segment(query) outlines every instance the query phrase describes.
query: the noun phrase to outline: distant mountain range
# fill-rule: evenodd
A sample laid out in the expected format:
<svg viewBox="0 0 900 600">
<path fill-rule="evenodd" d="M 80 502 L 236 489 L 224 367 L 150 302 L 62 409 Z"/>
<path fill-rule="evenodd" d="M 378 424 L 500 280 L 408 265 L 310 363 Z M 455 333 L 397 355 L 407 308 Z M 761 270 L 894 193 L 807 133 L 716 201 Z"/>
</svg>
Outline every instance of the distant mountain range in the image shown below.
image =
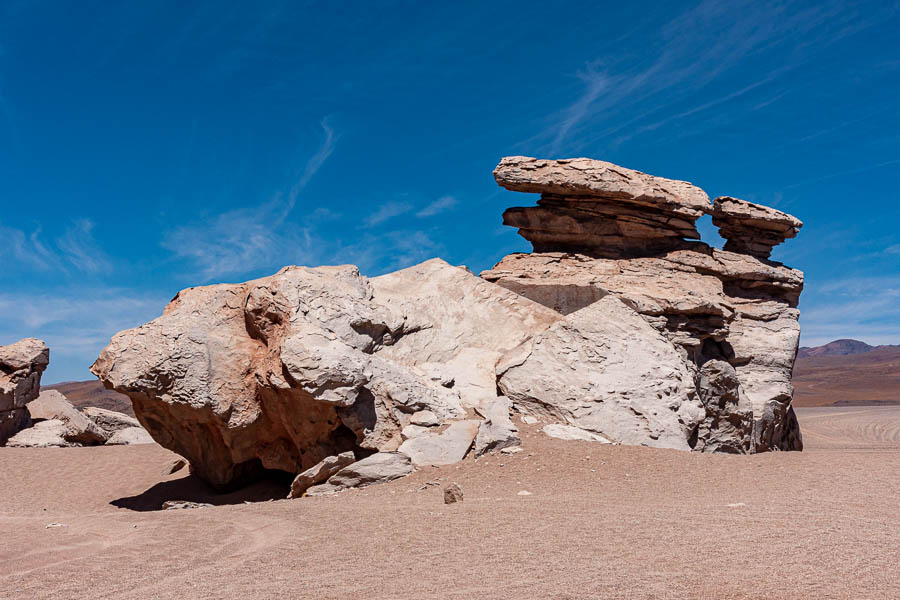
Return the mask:
<svg viewBox="0 0 900 600">
<path fill-rule="evenodd" d="M 871 346 L 858 340 L 841 339 L 822 346 L 800 348 L 794 370 L 793 380 L 795 388 L 794 405 L 799 406 L 852 405 L 875 405 L 900 404 L 900 345 Z"/>
<path fill-rule="evenodd" d="M 866 353 L 876 348 L 858 340 L 846 339 L 839 339 L 824 345 L 815 347 L 799 347 L 798 358 L 804 358 L 814 356 L 843 356 L 861 354 Z"/>
</svg>

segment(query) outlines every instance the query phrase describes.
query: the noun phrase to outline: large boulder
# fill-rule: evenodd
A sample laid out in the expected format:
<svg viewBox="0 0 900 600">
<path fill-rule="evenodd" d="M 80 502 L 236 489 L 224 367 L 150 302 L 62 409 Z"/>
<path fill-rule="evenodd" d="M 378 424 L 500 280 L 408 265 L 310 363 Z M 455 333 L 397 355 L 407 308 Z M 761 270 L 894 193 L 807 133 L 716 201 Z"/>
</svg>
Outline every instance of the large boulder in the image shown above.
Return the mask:
<svg viewBox="0 0 900 600">
<path fill-rule="evenodd" d="M 234 485 L 268 468 L 299 474 L 328 457 L 351 451 L 361 455 L 396 451 L 404 440 L 401 434 L 414 415 L 427 412 L 438 426 L 466 419 L 466 407 L 486 407 L 497 400 L 495 366 L 503 353 L 560 318 L 558 314 L 511 291 L 486 282 L 465 269 L 436 260 L 369 281 L 355 267 L 285 268 L 275 275 L 241 284 L 191 288 L 178 294 L 161 317 L 141 327 L 118 333 L 91 368 L 105 385 L 130 396 L 138 419 L 156 441 L 189 460 L 195 473 L 216 486 Z"/>
<path fill-rule="evenodd" d="M 8 439 L 29 425 L 30 420 L 26 405 L 39 396 L 41 375 L 49 363 L 49 350 L 43 341 L 32 338 L 27 338 L 10 345 L 0 346 L 0 445 L 4 445 Z"/>
</svg>

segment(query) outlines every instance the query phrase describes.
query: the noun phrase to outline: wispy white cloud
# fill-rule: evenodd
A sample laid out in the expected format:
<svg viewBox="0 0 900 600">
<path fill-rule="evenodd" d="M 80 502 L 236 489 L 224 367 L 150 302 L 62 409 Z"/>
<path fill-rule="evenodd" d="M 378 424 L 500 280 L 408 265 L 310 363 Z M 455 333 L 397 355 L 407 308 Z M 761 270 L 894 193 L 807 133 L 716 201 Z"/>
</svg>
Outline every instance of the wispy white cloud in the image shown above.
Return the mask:
<svg viewBox="0 0 900 600">
<path fill-rule="evenodd" d="M 371 228 L 381 224 L 389 220 L 413 210 L 413 204 L 406 202 L 389 201 L 383 204 L 373 213 L 366 218 L 363 224 L 364 227 Z"/>
<path fill-rule="evenodd" d="M 279 226 L 294 208 L 300 193 L 322 166 L 334 151 L 338 138 L 329 123 L 329 119 L 327 117 L 322 120 L 320 124 L 324 133 L 324 138 L 322 143 L 316 152 L 307 162 L 298 180 L 291 186 L 285 206 L 283 214 L 277 223 Z"/>
<path fill-rule="evenodd" d="M 853 277 L 834 280 L 812 287 L 807 293 L 814 292 L 815 304 L 808 306 L 801 304 L 801 324 L 803 343 L 809 345 L 827 342 L 837 338 L 847 338 L 862 339 L 872 344 L 891 343 L 900 343 L 900 275 L 886 275 L 882 276 Z"/>
<path fill-rule="evenodd" d="M 0 293 L 0 344 L 6 344 L 24 337 L 35 337 L 45 340 L 51 349 L 51 365 L 44 377 L 45 383 L 67 379 L 90 379 L 89 365 L 116 332 L 142 324 L 160 315 L 169 298 L 156 294 L 147 294 L 132 290 L 99 286 L 87 289 L 71 288 L 57 295 L 38 294 L 31 292 Z"/>
<path fill-rule="evenodd" d="M 39 226 L 29 233 L 17 228 L 5 226 L 0 222 L 0 254 L 13 258 L 6 266 L 7 271 L 35 269 L 43 271 L 55 271 L 63 273 L 79 272 L 92 274 L 110 272 L 113 264 L 93 236 L 94 224 L 90 219 L 76 219 L 65 230 L 63 234 L 51 240 L 42 240 L 42 231 Z"/>
<path fill-rule="evenodd" d="M 576 74 L 582 85 L 572 103 L 550 117 L 548 128 L 527 143 L 531 145 L 544 142 L 543 151 L 553 155 L 563 152 L 570 155 L 599 140 L 620 144 L 640 134 L 755 94 L 763 97 L 752 100 L 746 107 L 747 112 L 762 107 L 784 95 L 787 89 L 786 75 L 805 64 L 826 48 L 881 21 L 883 11 L 872 11 L 864 19 L 844 3 L 832 0 L 802 8 L 790 3 L 758 3 L 750 1 L 704 0 L 660 27 L 656 33 L 657 44 L 647 50 L 656 58 L 648 61 L 641 55 L 623 54 L 589 63 Z M 787 57 L 764 78 L 750 84 L 736 85 L 729 77 L 736 67 L 748 60 L 755 59 L 776 48 L 781 48 Z M 691 131 L 679 130 L 679 135 L 688 135 L 703 123 L 697 120 Z M 728 118 L 737 118 L 731 109 Z"/>
<path fill-rule="evenodd" d="M 443 245 L 433 239 L 427 231 L 401 229 L 388 231 L 377 235 L 367 233 L 348 244 L 338 244 L 329 251 L 327 263 L 332 264 L 356 264 L 366 275 L 377 275 L 411 266 L 442 255 L 444 250 Z"/>
<path fill-rule="evenodd" d="M 449 195 L 441 197 L 427 205 L 416 213 L 416 216 L 420 218 L 425 218 L 437 215 L 453 209 L 458 203 L 455 197 Z"/>
<path fill-rule="evenodd" d="M 893 255 L 894 254 L 900 254 L 900 244 L 897 244 L 890 246 L 884 250 L 884 253 Z"/>
<path fill-rule="evenodd" d="M 320 124 L 324 135 L 320 146 L 307 161 L 298 177 L 286 194 L 252 208 L 235 209 L 215 216 L 202 223 L 179 226 L 164 234 L 162 245 L 177 257 L 189 261 L 203 281 L 269 268 L 274 269 L 289 263 L 312 263 L 318 259 L 318 244 L 314 242 L 311 228 L 304 226 L 287 226 L 285 222 L 295 207 L 300 194 L 336 148 L 337 136 L 325 118 Z M 330 211 L 317 210 L 309 215 L 309 221 L 331 216 Z"/>
<path fill-rule="evenodd" d="M 197 270 L 197 274 L 204 283 L 217 278 L 245 273 L 267 267 L 274 269 L 291 262 L 307 262 L 315 259 L 312 255 L 313 246 L 310 230 L 302 227 L 295 227 L 285 230 L 277 225 L 284 210 L 283 203 L 274 202 L 252 209 L 238 209 L 221 214 L 201 225 L 182 226 L 169 231 L 161 244 L 180 258 L 190 261 Z"/>
</svg>

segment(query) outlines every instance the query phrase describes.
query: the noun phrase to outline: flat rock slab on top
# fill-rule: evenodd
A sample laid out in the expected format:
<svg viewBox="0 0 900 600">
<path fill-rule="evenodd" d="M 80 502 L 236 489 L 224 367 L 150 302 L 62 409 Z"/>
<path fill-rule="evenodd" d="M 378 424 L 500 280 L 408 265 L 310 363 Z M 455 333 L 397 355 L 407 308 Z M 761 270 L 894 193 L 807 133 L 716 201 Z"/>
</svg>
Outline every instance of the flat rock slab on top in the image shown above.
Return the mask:
<svg viewBox="0 0 900 600">
<path fill-rule="evenodd" d="M 542 194 L 537 206 L 508 208 L 503 215 L 503 224 L 518 228 L 520 235 L 532 243 L 535 252 L 569 251 L 611 256 L 645 256 L 683 247 L 687 240 L 701 239 L 695 223 L 699 217 L 711 211 L 710 200 L 703 190 L 687 182 L 657 177 L 602 161 L 581 158 L 557 160 L 541 160 L 525 157 L 505 157 L 493 173 L 498 184 L 512 191 L 535 192 Z"/>
<path fill-rule="evenodd" d="M 800 220 L 788 214 L 772 208 L 727 196 L 714 199 L 713 224 L 719 228 L 721 236 L 727 240 L 724 249 L 730 251 L 749 254 L 767 259 L 773 247 L 797 235 L 803 224 Z"/>
<path fill-rule="evenodd" d="M 589 196 L 616 199 L 657 206 L 678 207 L 686 214 L 697 217 L 709 212 L 711 208 L 708 196 L 702 189 L 688 182 L 668 179 L 647 174 L 603 161 L 584 158 L 548 160 L 517 156 L 503 158 L 494 171 L 494 177 L 499 185 L 511 191 L 569 196 Z"/>
</svg>

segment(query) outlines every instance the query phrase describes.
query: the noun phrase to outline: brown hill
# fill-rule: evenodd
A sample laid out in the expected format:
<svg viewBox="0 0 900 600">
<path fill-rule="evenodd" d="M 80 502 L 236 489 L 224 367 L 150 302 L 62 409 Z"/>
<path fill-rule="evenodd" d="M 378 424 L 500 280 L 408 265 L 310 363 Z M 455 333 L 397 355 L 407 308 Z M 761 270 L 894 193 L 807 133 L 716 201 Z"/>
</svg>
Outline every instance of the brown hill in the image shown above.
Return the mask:
<svg viewBox="0 0 900 600">
<path fill-rule="evenodd" d="M 900 346 L 880 346 L 862 354 L 809 356 L 798 358 L 795 365 L 793 381 L 795 387 L 794 406 L 870 405 L 900 404 Z"/>
<path fill-rule="evenodd" d="M 76 408 L 95 407 L 121 412 L 134 417 L 132 405 L 128 397 L 112 390 L 105 389 L 99 380 L 91 380 L 93 381 L 67 382 L 43 386 L 42 389 L 52 389 L 61 392 Z"/>
<path fill-rule="evenodd" d="M 824 345 L 815 347 L 799 347 L 798 358 L 817 356 L 827 356 L 838 355 L 842 356 L 860 354 L 868 352 L 876 348 L 861 341 L 850 339 L 839 339 Z"/>
</svg>

